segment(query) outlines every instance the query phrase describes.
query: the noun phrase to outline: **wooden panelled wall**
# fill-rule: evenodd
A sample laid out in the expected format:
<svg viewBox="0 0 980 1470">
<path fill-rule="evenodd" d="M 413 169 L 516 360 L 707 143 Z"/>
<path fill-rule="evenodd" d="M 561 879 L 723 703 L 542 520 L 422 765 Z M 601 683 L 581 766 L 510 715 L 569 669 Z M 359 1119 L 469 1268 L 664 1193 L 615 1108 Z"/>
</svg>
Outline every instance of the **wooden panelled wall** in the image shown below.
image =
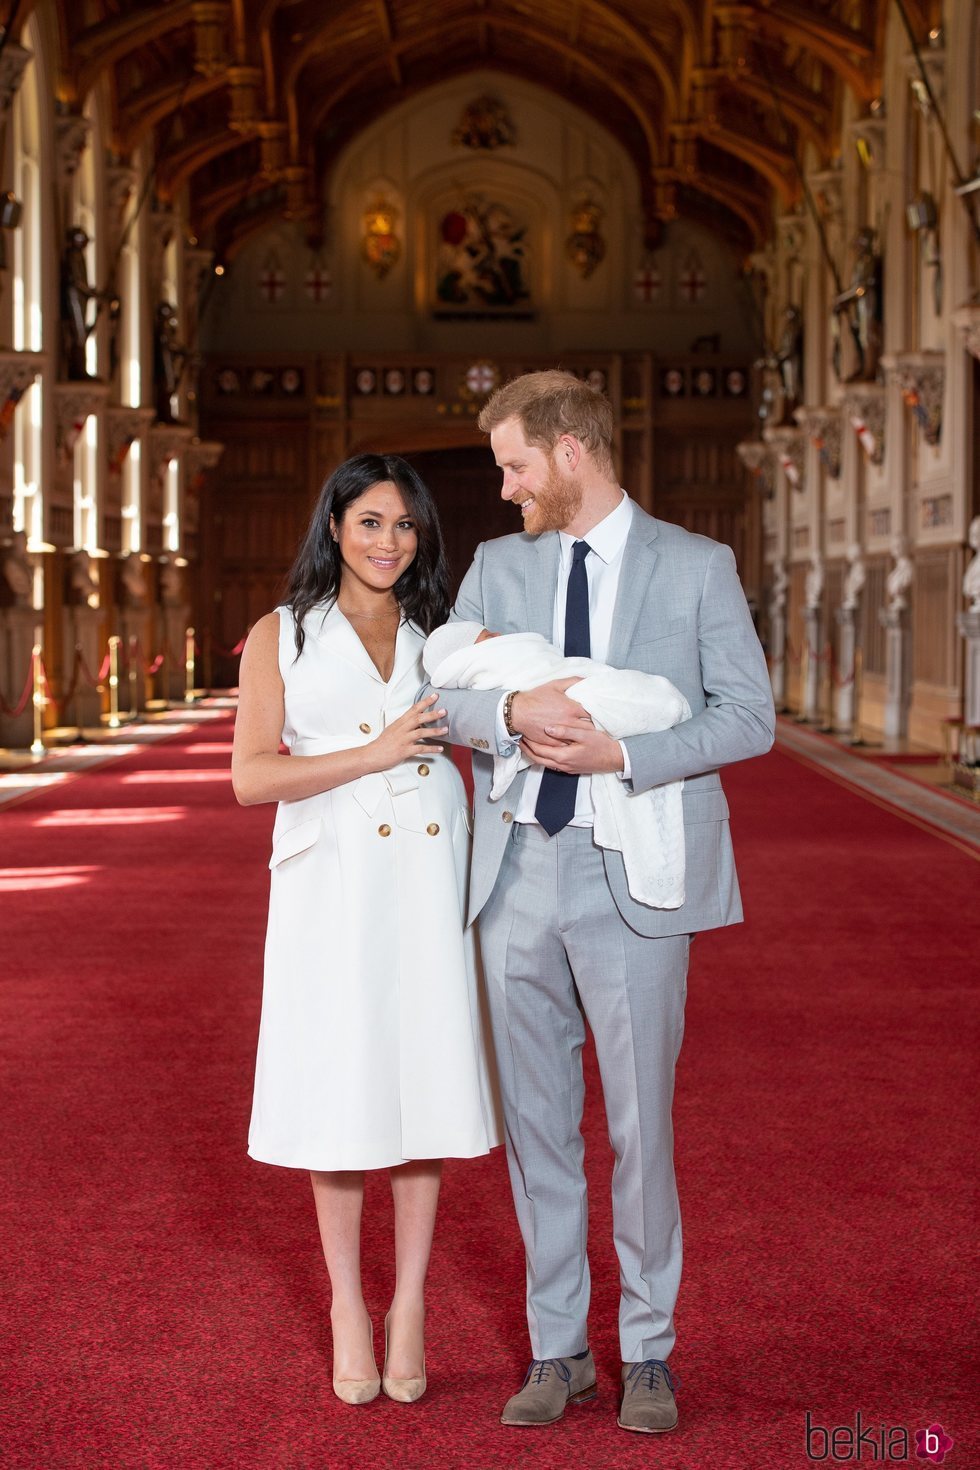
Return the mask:
<svg viewBox="0 0 980 1470">
<path fill-rule="evenodd" d="M 437 497 L 455 578 L 463 573 L 479 540 L 519 529 L 513 510 L 499 500 L 499 474 L 474 420 L 486 394 L 473 368 L 483 367 L 500 381 L 554 362 L 398 356 L 214 358 L 205 365 L 202 387 L 202 434 L 227 446 L 221 464 L 202 491 L 196 611 L 202 630 L 215 650 L 231 648 L 258 617 L 275 606 L 323 479 L 349 454 L 369 450 L 403 453 L 418 466 Z M 624 486 L 647 510 L 733 546 L 750 599 L 757 602 L 761 572 L 757 505 L 750 498 L 734 449 L 753 421 L 749 399 L 722 391 L 727 377 L 750 379 L 745 363 L 706 355 L 665 365 L 649 354 L 563 355 L 561 365 L 605 387 L 617 415 L 619 459 Z M 235 666 L 216 652 L 211 677 L 218 684 L 233 679 Z M 667 393 L 663 387 L 667 371 L 681 375 L 683 391 Z M 717 384 L 714 392 L 692 390 L 696 373 L 700 385 Z"/>
</svg>

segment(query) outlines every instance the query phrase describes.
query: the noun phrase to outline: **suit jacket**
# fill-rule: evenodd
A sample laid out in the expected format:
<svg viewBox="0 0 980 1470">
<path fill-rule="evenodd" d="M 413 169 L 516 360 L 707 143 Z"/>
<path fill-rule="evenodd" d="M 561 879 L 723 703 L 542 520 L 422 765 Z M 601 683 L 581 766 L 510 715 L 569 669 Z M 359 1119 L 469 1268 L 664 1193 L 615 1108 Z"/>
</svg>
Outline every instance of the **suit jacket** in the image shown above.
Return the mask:
<svg viewBox="0 0 980 1470">
<path fill-rule="evenodd" d="M 665 731 L 625 739 L 631 767 L 630 789 L 636 793 L 682 777 L 686 846 L 686 901 L 681 908 L 669 911 L 650 908 L 630 897 L 621 853 L 603 850 L 606 876 L 623 919 L 640 934 L 658 936 L 695 932 L 740 921 L 742 914 L 720 766 L 767 752 L 774 740 L 775 714 L 766 664 L 728 546 L 651 517 L 633 502 L 633 518 L 623 556 L 607 663 L 665 676 L 687 697 L 693 718 Z M 551 532 L 534 537 L 523 532 L 481 544 L 460 588 L 452 618 L 477 621 L 496 632 L 536 631 L 551 639 L 559 553 L 559 534 Z M 469 745 L 474 754 L 475 813 L 469 911 L 471 923 L 486 903 L 498 874 L 525 773 L 521 773 L 503 801 L 489 802 L 499 692 L 440 690 L 440 704 L 446 708 L 450 742 Z"/>
</svg>

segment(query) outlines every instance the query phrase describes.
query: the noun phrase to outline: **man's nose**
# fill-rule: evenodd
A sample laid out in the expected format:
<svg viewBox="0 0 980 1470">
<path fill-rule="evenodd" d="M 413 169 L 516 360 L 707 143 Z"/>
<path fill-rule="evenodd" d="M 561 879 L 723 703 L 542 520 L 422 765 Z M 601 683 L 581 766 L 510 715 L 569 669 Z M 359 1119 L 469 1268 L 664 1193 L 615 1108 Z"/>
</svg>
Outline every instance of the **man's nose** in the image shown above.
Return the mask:
<svg viewBox="0 0 980 1470">
<path fill-rule="evenodd" d="M 507 501 L 512 498 L 516 488 L 516 486 L 511 476 L 504 472 L 500 494 Z"/>
</svg>

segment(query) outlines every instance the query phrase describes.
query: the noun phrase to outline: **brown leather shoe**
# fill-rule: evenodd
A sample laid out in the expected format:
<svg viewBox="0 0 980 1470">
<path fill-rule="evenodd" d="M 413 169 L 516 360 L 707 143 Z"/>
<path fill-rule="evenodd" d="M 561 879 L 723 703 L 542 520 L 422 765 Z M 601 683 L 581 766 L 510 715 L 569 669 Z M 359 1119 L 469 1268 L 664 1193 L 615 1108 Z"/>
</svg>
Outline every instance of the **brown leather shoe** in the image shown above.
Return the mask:
<svg viewBox="0 0 980 1470">
<path fill-rule="evenodd" d="M 679 1421 L 673 1392 L 680 1382 L 672 1377 L 667 1363 L 659 1360 L 647 1360 L 642 1362 L 624 1363 L 622 1367 L 622 1393 L 618 1425 L 625 1430 L 648 1433 L 666 1432 L 674 1429 Z"/>
<path fill-rule="evenodd" d="M 557 1358 L 542 1360 L 532 1360 L 520 1391 L 508 1400 L 500 1419 L 501 1424 L 517 1427 L 531 1427 L 554 1423 L 562 1417 L 567 1405 L 583 1403 L 595 1397 L 597 1392 L 594 1361 L 589 1350 L 584 1358 Z"/>
</svg>

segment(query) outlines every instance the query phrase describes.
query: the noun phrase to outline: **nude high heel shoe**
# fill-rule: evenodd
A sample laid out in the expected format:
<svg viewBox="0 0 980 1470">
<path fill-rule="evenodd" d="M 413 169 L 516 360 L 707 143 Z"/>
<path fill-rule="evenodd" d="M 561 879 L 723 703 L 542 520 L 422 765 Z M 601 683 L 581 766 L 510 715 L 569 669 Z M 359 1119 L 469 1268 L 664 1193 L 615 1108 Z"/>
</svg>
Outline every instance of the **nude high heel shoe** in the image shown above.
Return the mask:
<svg viewBox="0 0 980 1470">
<path fill-rule="evenodd" d="M 361 1380 L 355 1379 L 333 1379 L 333 1390 L 336 1396 L 344 1402 L 353 1405 L 361 1405 L 371 1402 L 378 1396 L 381 1386 L 381 1380 L 378 1376 L 372 1379 Z"/>
<path fill-rule="evenodd" d="M 420 1377 L 398 1378 L 391 1376 L 387 1373 L 389 1313 L 385 1318 L 384 1326 L 385 1332 L 385 1359 L 382 1374 L 382 1384 L 385 1394 L 394 1401 L 402 1403 L 411 1403 L 420 1399 L 426 1391 L 427 1384 L 424 1352 L 422 1373 Z"/>
<path fill-rule="evenodd" d="M 342 1379 L 334 1375 L 332 1381 L 333 1392 L 343 1402 L 353 1405 L 362 1405 L 371 1402 L 378 1396 L 381 1386 L 381 1379 L 375 1367 L 375 1376 L 365 1379 Z"/>
</svg>

